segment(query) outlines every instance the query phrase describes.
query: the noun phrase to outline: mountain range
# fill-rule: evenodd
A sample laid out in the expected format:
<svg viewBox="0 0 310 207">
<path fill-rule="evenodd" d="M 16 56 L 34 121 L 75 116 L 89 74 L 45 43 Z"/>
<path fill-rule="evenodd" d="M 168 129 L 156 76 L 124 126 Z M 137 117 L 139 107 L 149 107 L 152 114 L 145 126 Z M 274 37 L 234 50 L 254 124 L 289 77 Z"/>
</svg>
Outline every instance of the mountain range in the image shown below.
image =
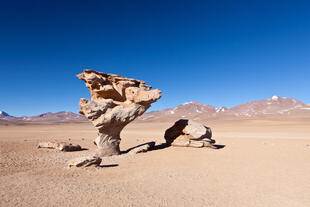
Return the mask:
<svg viewBox="0 0 310 207">
<path fill-rule="evenodd" d="M 153 121 L 176 120 L 182 118 L 197 120 L 203 120 L 215 118 L 215 119 L 228 118 L 247 118 L 285 116 L 285 117 L 292 116 L 310 116 L 310 105 L 302 102 L 294 98 L 289 98 L 277 96 L 273 96 L 268 99 L 248 102 L 231 108 L 223 107 L 216 107 L 209 105 L 203 104 L 193 101 L 179 105 L 173 108 L 169 108 L 158 111 L 152 111 L 144 114 L 137 120 L 144 121 Z M 14 117 L 3 111 L 0 111 L 0 120 L 27 122 L 53 122 L 76 121 L 83 121 L 87 119 L 84 116 L 70 112 L 65 112 L 65 111 L 54 113 L 49 112 L 35 116 L 30 116 Z"/>
<path fill-rule="evenodd" d="M 224 118 L 254 118 L 259 117 L 292 116 L 310 116 L 310 105 L 302 102 L 294 98 L 289 98 L 277 96 L 273 96 L 268 99 L 248 102 L 231 108 L 223 107 L 216 107 L 209 105 L 202 104 L 197 102 L 193 101 L 179 105 L 173 108 L 168 108 L 163 110 L 157 111 L 153 111 L 146 113 L 139 118 L 139 120 L 150 121 L 176 119 L 183 118 L 197 120 L 204 120 L 213 118 L 217 119 Z"/>
<path fill-rule="evenodd" d="M 49 113 L 44 113 L 39 115 L 33 116 L 26 116 L 16 117 L 12 116 L 7 113 L 3 111 L 0 111 L 0 120 L 15 121 L 20 121 L 39 122 L 47 122 L 52 121 L 50 122 L 67 121 L 79 121 L 86 120 L 86 118 L 82 115 L 76 114 L 72 112 L 67 112 L 63 111 L 55 113 L 47 112 Z"/>
</svg>

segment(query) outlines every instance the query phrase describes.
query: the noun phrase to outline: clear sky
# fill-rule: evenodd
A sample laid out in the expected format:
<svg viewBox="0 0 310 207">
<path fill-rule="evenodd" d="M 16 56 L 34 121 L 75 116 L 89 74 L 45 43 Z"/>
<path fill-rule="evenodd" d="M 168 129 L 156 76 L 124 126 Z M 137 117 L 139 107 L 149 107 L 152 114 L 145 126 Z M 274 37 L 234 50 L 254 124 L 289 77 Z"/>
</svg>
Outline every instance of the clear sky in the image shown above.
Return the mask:
<svg viewBox="0 0 310 207">
<path fill-rule="evenodd" d="M 46 112 L 69 111 L 78 112 L 79 97 L 89 98 L 89 93 L 83 82 L 74 76 L 86 68 L 143 80 L 164 92 L 162 98 L 152 106 L 151 110 L 157 110 L 178 105 L 192 100 L 206 104 L 231 107 L 248 101 L 268 98 L 274 95 L 297 98 L 306 103 L 310 103 L 310 5 L 309 1 L 262 0 L 240 1 L 235 0 L 227 1 L 198 1 L 146 0 L 142 1 L 126 0 L 101 1 L 31 0 L 18 1 L 12 0 L 1 0 L 0 13 L 0 69 L 1 73 L 0 90 L 0 109 L 16 116 L 25 115 L 34 115 Z"/>
</svg>

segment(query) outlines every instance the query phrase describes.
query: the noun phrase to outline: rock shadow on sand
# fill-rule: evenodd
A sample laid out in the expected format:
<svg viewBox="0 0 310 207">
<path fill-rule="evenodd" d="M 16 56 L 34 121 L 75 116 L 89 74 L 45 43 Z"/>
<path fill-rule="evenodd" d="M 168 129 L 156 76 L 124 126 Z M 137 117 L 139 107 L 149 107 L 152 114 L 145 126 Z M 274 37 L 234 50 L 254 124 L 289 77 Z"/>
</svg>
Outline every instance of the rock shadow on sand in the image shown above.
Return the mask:
<svg viewBox="0 0 310 207">
<path fill-rule="evenodd" d="M 158 145 L 155 145 L 155 141 L 150 141 L 152 142 L 148 142 L 141 144 L 138 145 L 130 148 L 124 151 L 121 151 L 121 154 L 124 154 L 135 151 L 138 151 L 139 154 L 140 150 L 138 149 L 142 149 L 141 153 L 142 152 L 144 152 L 151 151 L 164 149 L 170 146 L 171 145 L 165 144 L 167 143 L 162 143 Z"/>
<path fill-rule="evenodd" d="M 152 142 L 147 142 L 130 148 L 124 151 L 121 151 L 121 154 L 125 154 L 136 151 L 136 153 L 152 151 L 165 149 L 166 148 L 171 147 L 171 145 L 167 143 L 163 143 L 156 145 L 155 146 L 155 141 L 150 141 Z M 221 149 L 225 147 L 226 147 L 226 145 L 214 144 L 212 145 L 212 149 Z"/>
<path fill-rule="evenodd" d="M 101 168 L 106 168 L 117 167 L 120 165 L 118 164 L 107 164 L 103 165 L 99 165 L 96 167 Z"/>
</svg>

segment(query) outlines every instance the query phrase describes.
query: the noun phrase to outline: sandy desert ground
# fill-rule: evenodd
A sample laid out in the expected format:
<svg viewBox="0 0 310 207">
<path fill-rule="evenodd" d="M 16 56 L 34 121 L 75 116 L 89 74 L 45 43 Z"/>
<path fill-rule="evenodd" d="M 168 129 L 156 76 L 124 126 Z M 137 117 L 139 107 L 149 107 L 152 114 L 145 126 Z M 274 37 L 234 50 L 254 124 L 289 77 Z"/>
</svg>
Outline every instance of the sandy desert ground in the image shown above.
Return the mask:
<svg viewBox="0 0 310 207">
<path fill-rule="evenodd" d="M 100 167 L 66 169 L 65 164 L 69 159 L 93 153 L 96 148 L 91 142 L 96 136 L 96 132 L 90 123 L 85 123 L 0 126 L 0 206 L 224 206 L 291 206 L 298 206 L 303 207 L 310 206 L 310 134 L 309 119 L 275 120 L 214 120 L 207 123 L 213 130 L 214 137 L 218 143 L 226 146 L 221 149 L 215 150 L 208 148 L 187 148 L 169 147 L 131 156 L 127 155 L 116 157 L 105 158 Z M 154 141 L 158 144 L 162 143 L 165 129 L 171 126 L 173 122 L 163 123 L 143 123 L 135 122 L 128 125 L 122 133 L 121 149 L 124 150 L 149 141 Z M 37 142 L 51 140 L 68 141 L 74 142 L 89 150 L 74 152 L 58 152 L 54 150 L 36 148 Z"/>
</svg>

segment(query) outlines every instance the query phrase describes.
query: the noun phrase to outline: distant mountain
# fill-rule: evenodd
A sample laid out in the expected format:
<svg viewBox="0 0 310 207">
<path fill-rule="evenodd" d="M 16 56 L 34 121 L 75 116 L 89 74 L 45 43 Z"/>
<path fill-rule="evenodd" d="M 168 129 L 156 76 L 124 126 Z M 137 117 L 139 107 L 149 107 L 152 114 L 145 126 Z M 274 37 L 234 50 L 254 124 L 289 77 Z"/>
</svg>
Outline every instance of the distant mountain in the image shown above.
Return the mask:
<svg viewBox="0 0 310 207">
<path fill-rule="evenodd" d="M 159 111 L 152 111 L 141 116 L 139 119 L 144 120 L 152 120 L 162 118 L 173 118 L 178 117 L 183 118 L 187 117 L 194 118 L 203 114 L 205 117 L 209 117 L 214 115 L 218 109 L 210 105 L 207 105 L 192 101 L 180 105 L 174 108 L 170 108 Z"/>
<path fill-rule="evenodd" d="M 251 117 L 259 115 L 278 114 L 282 114 L 282 115 L 286 114 L 288 115 L 292 113 L 296 113 L 297 111 L 302 110 L 309 108 L 307 105 L 298 100 L 294 98 L 284 98 L 277 96 L 272 96 L 272 97 L 266 100 L 254 101 L 239 105 L 230 109 L 229 112 L 237 116 L 246 116 Z"/>
<path fill-rule="evenodd" d="M 24 117 L 20 117 L 24 120 L 31 121 L 63 121 L 80 120 L 85 119 L 85 116 L 80 115 L 72 112 L 68 112 L 62 111 L 63 112 L 51 113 L 52 112 L 44 113 L 36 116 Z"/>
<path fill-rule="evenodd" d="M 0 119 L 7 119 L 13 117 L 11 116 L 7 113 L 3 111 L 0 111 Z"/>
<path fill-rule="evenodd" d="M 283 116 L 287 117 L 292 116 L 306 116 L 310 117 L 310 104 L 306 104 L 294 98 L 288 98 L 276 96 L 272 96 L 271 98 L 264 100 L 252 101 L 231 108 L 223 107 L 216 107 L 192 101 L 180 105 L 173 108 L 169 108 L 158 111 L 152 111 L 144 114 L 137 120 L 144 121 L 163 121 L 176 120 L 182 118 L 197 120 L 219 119 L 228 118 L 246 118 L 267 117 Z M 82 121 L 86 120 L 85 116 L 65 111 L 54 113 L 49 112 L 35 116 L 14 117 L 3 111 L 0 111 L 0 120 L 5 121 L 34 122 L 59 122 Z"/>
<path fill-rule="evenodd" d="M 19 121 L 41 122 L 52 121 L 52 122 L 63 121 L 79 121 L 87 119 L 84 116 L 71 112 L 65 112 L 65 111 L 54 113 L 49 112 L 35 116 L 30 116 L 14 117 L 9 115 L 5 112 L 1 111 L 0 114 L 0 119 L 4 119 L 14 121 L 14 120 Z"/>
<path fill-rule="evenodd" d="M 181 118 L 185 118 L 197 120 L 203 120 L 213 118 L 245 117 L 249 118 L 260 117 L 276 116 L 305 115 L 310 116 L 310 105 L 305 104 L 298 100 L 294 98 L 289 98 L 276 96 L 272 96 L 271 98 L 264 100 L 253 101 L 236 106 L 231 108 L 223 107 L 216 107 L 195 102 L 194 101 L 182 104 L 174 108 L 170 108 L 159 111 L 152 111 L 141 116 L 139 120 L 149 121 L 164 120 L 176 119 Z"/>
</svg>

